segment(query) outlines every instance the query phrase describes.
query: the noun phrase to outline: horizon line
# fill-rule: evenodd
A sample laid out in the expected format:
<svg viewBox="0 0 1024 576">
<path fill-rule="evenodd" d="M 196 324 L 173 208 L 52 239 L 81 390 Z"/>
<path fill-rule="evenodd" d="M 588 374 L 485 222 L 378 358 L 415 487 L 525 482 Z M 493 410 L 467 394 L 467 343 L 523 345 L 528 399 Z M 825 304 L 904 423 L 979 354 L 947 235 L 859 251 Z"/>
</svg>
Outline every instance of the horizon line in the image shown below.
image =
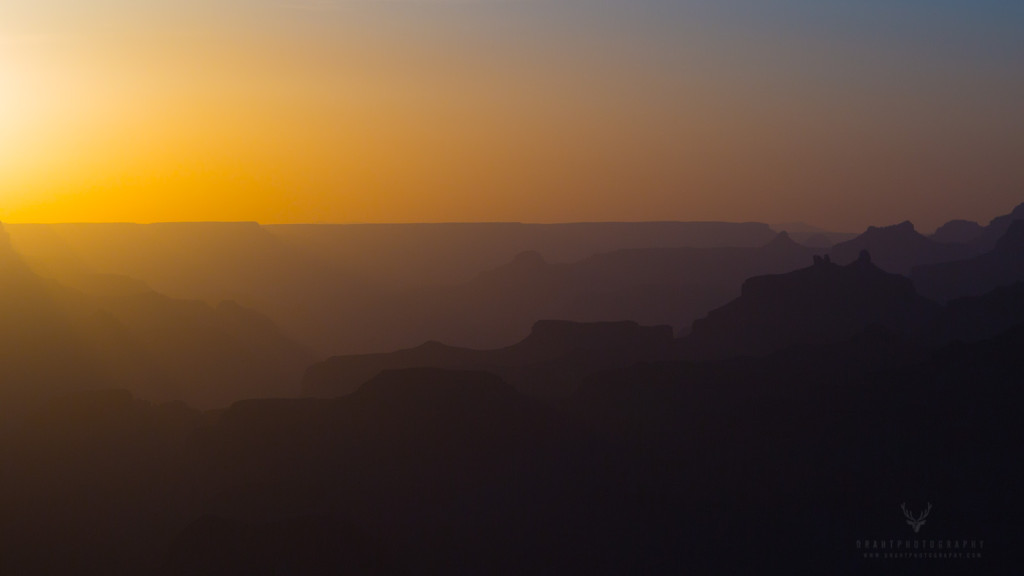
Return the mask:
<svg viewBox="0 0 1024 576">
<path fill-rule="evenodd" d="M 722 220 L 589 220 L 542 222 L 505 220 L 455 221 L 393 221 L 371 222 L 263 222 L 256 220 L 170 220 L 136 221 L 117 220 L 105 221 L 9 221 L 0 219 L 0 226 L 93 225 L 135 225 L 140 226 L 186 224 L 213 224 L 231 225 L 246 224 L 264 227 L 279 226 L 421 226 L 464 225 L 506 225 L 539 226 L 594 225 L 679 224 L 765 225 L 777 232 L 776 227 L 786 224 L 801 224 L 819 229 L 823 232 L 832 233 L 852 233 L 851 231 L 833 230 L 802 222 L 773 223 L 753 220 L 736 221 Z"/>
</svg>

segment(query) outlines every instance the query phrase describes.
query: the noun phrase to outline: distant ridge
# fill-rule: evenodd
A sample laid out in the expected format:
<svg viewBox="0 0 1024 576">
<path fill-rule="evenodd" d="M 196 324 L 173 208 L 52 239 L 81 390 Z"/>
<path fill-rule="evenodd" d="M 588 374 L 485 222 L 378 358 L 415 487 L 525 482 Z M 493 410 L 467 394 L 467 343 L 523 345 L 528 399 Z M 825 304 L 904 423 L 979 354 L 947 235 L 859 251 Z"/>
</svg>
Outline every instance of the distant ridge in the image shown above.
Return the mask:
<svg viewBox="0 0 1024 576">
<path fill-rule="evenodd" d="M 390 353 L 334 357 L 310 367 L 303 381 L 303 390 L 308 395 L 320 397 L 334 397 L 353 393 L 377 375 L 387 371 L 424 367 L 464 371 L 484 371 L 499 375 L 522 391 L 539 396 L 568 395 L 586 374 L 599 370 L 665 356 L 672 346 L 673 332 L 669 326 L 646 327 L 630 322 L 579 323 L 549 320 L 537 322 L 528 337 L 513 346 L 492 350 L 475 350 L 450 346 L 431 341 L 417 347 Z M 545 375 L 551 373 L 559 376 L 553 380 Z"/>
<path fill-rule="evenodd" d="M 814 247 L 830 247 L 836 244 L 855 238 L 858 235 L 854 233 L 831 231 L 812 225 L 801 222 L 790 222 L 770 225 L 772 229 L 779 232 L 784 232 L 791 236 L 795 241 L 803 245 Z"/>
<path fill-rule="evenodd" d="M 994 218 L 986 227 L 982 235 L 975 243 L 982 250 L 990 250 L 995 248 L 1000 238 L 1004 236 L 1010 228 L 1014 221 L 1019 220 L 1024 220 L 1024 203 L 1017 206 L 1008 214 Z"/>
<path fill-rule="evenodd" d="M 873 264 L 869 252 L 863 251 L 855 261 L 844 266 L 833 263 L 828 256 L 816 257 L 813 265 L 787 274 L 754 277 L 744 282 L 741 297 L 709 313 L 707 317 L 695 322 L 691 334 L 680 341 L 683 357 L 704 360 L 747 355 L 761 355 L 797 345 L 848 340 L 872 324 L 898 331 L 915 329 L 934 316 L 939 307 L 918 295 L 909 279 L 885 272 Z"/>
<path fill-rule="evenodd" d="M 959 219 L 952 220 L 942 225 L 931 235 L 931 239 L 939 242 L 968 244 L 974 248 L 977 255 L 994 249 L 999 239 L 1005 235 L 1013 221 L 1024 219 L 1024 203 L 1021 203 L 1008 213 L 994 218 L 988 224 L 983 226 L 977 222 Z"/>
<path fill-rule="evenodd" d="M 969 247 L 964 245 L 939 243 L 918 233 L 911 222 L 905 221 L 899 224 L 883 227 L 870 227 L 860 236 L 832 247 L 830 254 L 837 263 L 846 264 L 854 261 L 863 250 L 869 251 L 878 267 L 889 272 L 907 275 L 914 266 L 942 262 L 965 257 L 973 253 Z"/>
<path fill-rule="evenodd" d="M 942 263 L 929 266 L 918 266 L 913 269 L 912 276 L 915 284 L 924 295 L 940 301 L 945 301 L 961 297 L 981 295 L 997 288 L 1024 281 L 1024 220 L 1014 220 L 1007 227 L 1005 233 L 996 243 L 992 250 L 974 258 Z"/>
<path fill-rule="evenodd" d="M 931 239 L 942 243 L 955 243 L 970 244 L 980 239 L 985 233 L 985 228 L 976 222 L 964 220 L 953 220 L 943 225 L 937 229 L 935 233 L 930 236 Z"/>
<path fill-rule="evenodd" d="M 223 406 L 242 396 L 276 396 L 293 394 L 304 367 L 317 358 L 312 352 L 287 338 L 271 320 L 255 311 L 226 300 L 212 305 L 200 301 L 170 298 L 129 277 L 89 273 L 88 268 L 75 270 L 59 280 L 45 277 L 28 265 L 0 226 L 0 388 L 0 397 L 9 406 L 25 407 L 56 394 L 106 388 L 125 388 L 148 400 L 185 401 L 204 408 Z"/>
</svg>

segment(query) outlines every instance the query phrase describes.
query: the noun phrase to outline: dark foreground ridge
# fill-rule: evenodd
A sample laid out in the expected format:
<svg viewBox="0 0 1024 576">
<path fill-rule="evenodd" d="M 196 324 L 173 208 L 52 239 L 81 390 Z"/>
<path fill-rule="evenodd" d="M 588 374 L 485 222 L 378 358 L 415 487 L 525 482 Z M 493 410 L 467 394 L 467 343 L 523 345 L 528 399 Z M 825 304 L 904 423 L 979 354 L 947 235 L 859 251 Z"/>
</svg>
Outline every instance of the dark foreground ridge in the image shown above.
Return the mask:
<svg viewBox="0 0 1024 576">
<path fill-rule="evenodd" d="M 388 370 L 341 399 L 243 401 L 220 413 L 202 413 L 177 405 L 150 405 L 123 393 L 87 393 L 53 403 L 4 444 L 6 471 L 0 482 L 5 521 L 0 527 L 3 542 L 19 541 L 0 558 L 3 573 L 206 574 L 598 574 L 647 573 L 759 573 L 800 568 L 818 573 L 868 572 L 879 568 L 858 549 L 858 541 L 913 539 L 899 503 L 935 507 L 919 538 L 985 540 L 983 559 L 930 562 L 930 574 L 969 568 L 987 573 L 1016 566 L 1019 546 L 1017 479 L 1023 471 L 1017 441 L 1024 431 L 1017 414 L 1022 398 L 1024 327 L 990 340 L 926 349 L 880 328 L 846 342 L 781 352 L 767 357 L 714 363 L 659 362 L 634 365 L 597 375 L 557 406 L 528 398 L 492 374 L 431 369 Z M 883 571 L 899 572 L 919 561 L 879 564 Z M 61 520 L 35 521 L 44 513 Z"/>
</svg>

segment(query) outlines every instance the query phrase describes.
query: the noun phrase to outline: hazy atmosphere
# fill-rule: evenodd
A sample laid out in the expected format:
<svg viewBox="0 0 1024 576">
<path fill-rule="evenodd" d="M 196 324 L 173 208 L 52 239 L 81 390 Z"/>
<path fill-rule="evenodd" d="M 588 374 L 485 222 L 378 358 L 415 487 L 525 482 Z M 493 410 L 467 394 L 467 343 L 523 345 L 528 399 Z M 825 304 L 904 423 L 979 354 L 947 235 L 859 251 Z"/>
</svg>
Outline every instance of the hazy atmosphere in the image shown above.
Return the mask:
<svg viewBox="0 0 1024 576">
<path fill-rule="evenodd" d="M 0 576 L 543 576 L 1022 573 L 1024 449 L 1024 2 L 1018 0 L 0 0 Z"/>
<path fill-rule="evenodd" d="M 13 0 L 0 6 L 0 219 L 7 222 L 252 220 L 265 223 L 513 221 L 534 222 L 674 220 L 804 222 L 850 232 L 909 219 L 927 231 L 954 217 L 988 221 L 1015 204 L 1024 189 L 1024 67 L 1024 4 L 1010 1 L 837 0 L 729 1 L 596 0 L 145 0 Z"/>
</svg>

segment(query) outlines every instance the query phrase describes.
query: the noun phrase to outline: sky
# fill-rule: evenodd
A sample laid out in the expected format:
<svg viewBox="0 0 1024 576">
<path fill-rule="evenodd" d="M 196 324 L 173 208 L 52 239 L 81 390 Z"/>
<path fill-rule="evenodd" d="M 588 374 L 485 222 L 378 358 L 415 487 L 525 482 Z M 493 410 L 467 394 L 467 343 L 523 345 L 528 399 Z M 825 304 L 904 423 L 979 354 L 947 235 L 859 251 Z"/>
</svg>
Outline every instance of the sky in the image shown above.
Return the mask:
<svg viewBox="0 0 1024 576">
<path fill-rule="evenodd" d="M 648 220 L 800 221 L 846 232 L 910 219 L 926 231 L 953 217 L 986 221 L 1024 202 L 1024 2 L 1009 0 L 6 0 L 0 4 L 0 220 L 11 222 L 252 220 L 263 222 L 627 221 Z"/>
</svg>

